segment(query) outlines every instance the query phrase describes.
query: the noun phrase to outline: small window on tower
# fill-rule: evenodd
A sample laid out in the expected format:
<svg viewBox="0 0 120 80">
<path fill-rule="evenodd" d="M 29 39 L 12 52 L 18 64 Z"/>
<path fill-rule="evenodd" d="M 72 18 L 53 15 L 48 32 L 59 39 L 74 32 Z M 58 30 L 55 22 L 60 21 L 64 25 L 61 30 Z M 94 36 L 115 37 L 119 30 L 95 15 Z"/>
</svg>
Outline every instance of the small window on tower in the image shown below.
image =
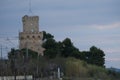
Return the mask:
<svg viewBox="0 0 120 80">
<path fill-rule="evenodd" d="M 27 38 L 30 38 L 28 35 Z"/>
<path fill-rule="evenodd" d="M 31 36 L 34 38 L 35 38 L 35 36 Z"/>
<path fill-rule="evenodd" d="M 40 36 L 37 37 L 40 39 Z"/>
</svg>

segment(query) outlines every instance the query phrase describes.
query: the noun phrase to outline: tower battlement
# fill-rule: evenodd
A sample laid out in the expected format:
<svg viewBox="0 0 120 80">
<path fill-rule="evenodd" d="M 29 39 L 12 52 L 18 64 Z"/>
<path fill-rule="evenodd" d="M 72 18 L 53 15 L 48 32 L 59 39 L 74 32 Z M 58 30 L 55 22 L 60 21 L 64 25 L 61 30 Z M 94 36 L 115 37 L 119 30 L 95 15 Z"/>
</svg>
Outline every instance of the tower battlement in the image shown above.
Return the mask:
<svg viewBox="0 0 120 80">
<path fill-rule="evenodd" d="M 22 21 L 24 22 L 25 21 L 39 21 L 39 17 L 37 16 L 28 16 L 26 15 L 22 17 Z"/>
</svg>

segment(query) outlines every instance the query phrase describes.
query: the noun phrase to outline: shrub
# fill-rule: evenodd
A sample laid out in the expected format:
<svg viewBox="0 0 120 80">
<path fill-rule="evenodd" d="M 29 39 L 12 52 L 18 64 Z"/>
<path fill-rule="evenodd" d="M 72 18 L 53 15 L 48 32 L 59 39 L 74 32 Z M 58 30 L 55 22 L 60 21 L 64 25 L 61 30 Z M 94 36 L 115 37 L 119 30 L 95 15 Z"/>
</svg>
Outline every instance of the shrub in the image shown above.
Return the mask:
<svg viewBox="0 0 120 80">
<path fill-rule="evenodd" d="M 88 72 L 86 71 L 88 71 L 87 68 L 83 67 L 85 66 L 82 66 L 86 64 L 84 62 L 74 58 L 67 58 L 65 65 L 65 75 L 69 77 L 72 77 L 70 76 L 75 77 L 85 77 L 86 76 Z"/>
</svg>

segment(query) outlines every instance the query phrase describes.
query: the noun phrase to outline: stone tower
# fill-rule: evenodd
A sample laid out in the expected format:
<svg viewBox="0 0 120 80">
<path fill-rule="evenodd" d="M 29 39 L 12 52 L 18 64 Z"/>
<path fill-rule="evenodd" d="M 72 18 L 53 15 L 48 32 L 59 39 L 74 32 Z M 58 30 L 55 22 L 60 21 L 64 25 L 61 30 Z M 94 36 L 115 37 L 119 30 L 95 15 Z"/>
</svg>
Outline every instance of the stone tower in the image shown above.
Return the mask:
<svg viewBox="0 0 120 80">
<path fill-rule="evenodd" d="M 39 17 L 37 16 L 29 16 L 25 15 L 22 19 L 23 27 L 23 32 L 20 32 L 19 35 L 19 47 L 20 49 L 27 48 L 32 50 L 40 54 L 41 55 L 43 55 L 44 48 L 42 48 L 42 43 L 43 33 L 41 32 L 39 32 Z"/>
</svg>

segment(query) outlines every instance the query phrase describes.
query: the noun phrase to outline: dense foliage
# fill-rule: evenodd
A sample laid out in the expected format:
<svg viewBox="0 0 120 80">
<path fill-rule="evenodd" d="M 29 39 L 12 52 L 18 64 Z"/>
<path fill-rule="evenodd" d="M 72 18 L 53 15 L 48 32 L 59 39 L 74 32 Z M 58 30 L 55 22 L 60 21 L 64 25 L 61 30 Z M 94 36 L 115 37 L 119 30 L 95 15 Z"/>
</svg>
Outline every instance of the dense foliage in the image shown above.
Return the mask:
<svg viewBox="0 0 120 80">
<path fill-rule="evenodd" d="M 45 49 L 44 55 L 48 58 L 55 58 L 56 56 L 65 57 L 65 58 L 70 57 L 74 57 L 78 59 L 83 60 L 90 64 L 94 64 L 95 65 L 104 67 L 105 60 L 104 57 L 105 56 L 104 52 L 100 49 L 96 48 L 98 47 L 92 46 L 89 51 L 79 51 L 79 49 L 74 46 L 70 38 L 68 38 L 64 39 L 61 43 L 60 40 L 58 43 L 54 38 L 54 36 L 49 33 L 46 33 L 44 30 L 44 41 L 43 46 L 46 50 Z"/>
</svg>

